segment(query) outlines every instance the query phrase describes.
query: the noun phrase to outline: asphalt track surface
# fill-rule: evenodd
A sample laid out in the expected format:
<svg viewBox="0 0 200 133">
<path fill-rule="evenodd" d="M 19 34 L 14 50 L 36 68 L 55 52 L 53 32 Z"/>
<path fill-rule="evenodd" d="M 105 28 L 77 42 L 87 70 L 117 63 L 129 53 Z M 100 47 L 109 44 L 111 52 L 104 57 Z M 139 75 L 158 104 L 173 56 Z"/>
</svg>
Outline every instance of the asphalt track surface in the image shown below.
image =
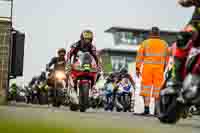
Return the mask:
<svg viewBox="0 0 200 133">
<path fill-rule="evenodd" d="M 131 113 L 117 112 L 106 112 L 102 110 L 95 110 L 91 109 L 87 110 L 88 111 L 84 113 L 76 112 L 72 112 L 66 107 L 55 108 L 45 105 L 43 106 L 37 105 L 15 104 L 7 106 L 0 106 L 0 115 L 4 117 L 20 119 L 20 120 L 25 119 L 33 120 L 38 121 L 49 121 L 58 125 L 62 126 L 69 125 L 73 127 L 78 129 L 85 128 L 110 128 L 129 129 L 128 131 L 132 132 L 132 133 L 136 132 L 149 133 L 200 133 L 200 116 L 194 116 L 194 117 L 179 121 L 176 125 L 166 125 L 161 123 L 154 117 L 150 117 L 136 116 Z"/>
</svg>

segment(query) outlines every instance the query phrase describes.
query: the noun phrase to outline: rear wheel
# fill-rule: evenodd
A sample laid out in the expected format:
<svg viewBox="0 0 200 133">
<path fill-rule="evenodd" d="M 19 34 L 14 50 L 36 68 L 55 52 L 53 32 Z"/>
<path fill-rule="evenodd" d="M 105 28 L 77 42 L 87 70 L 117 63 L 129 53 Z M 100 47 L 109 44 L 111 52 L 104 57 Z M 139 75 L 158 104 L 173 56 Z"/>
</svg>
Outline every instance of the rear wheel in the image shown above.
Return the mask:
<svg viewBox="0 0 200 133">
<path fill-rule="evenodd" d="M 90 105 L 94 110 L 97 106 L 97 100 L 92 98 L 91 100 L 90 98 L 90 103 L 91 101 Z"/>
<path fill-rule="evenodd" d="M 88 107 L 88 102 L 89 104 L 88 100 L 89 102 L 88 98 L 89 100 L 89 94 L 90 84 L 88 83 L 82 83 L 84 84 L 80 84 L 79 89 L 79 100 L 80 112 L 85 112 Z"/>
</svg>

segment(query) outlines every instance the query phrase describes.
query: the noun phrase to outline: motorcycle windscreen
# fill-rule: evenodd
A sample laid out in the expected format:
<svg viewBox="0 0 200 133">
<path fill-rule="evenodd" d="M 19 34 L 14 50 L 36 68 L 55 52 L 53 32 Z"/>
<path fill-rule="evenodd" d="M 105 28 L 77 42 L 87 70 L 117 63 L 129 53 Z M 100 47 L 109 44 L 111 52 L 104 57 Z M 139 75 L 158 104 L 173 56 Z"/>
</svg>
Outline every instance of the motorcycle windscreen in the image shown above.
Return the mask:
<svg viewBox="0 0 200 133">
<path fill-rule="evenodd" d="M 77 69 L 80 70 L 85 71 L 89 71 L 95 69 L 97 66 L 95 61 L 93 57 L 87 52 L 83 53 L 84 52 L 79 52 L 77 57 L 76 60 L 76 61 L 73 66 Z"/>
</svg>

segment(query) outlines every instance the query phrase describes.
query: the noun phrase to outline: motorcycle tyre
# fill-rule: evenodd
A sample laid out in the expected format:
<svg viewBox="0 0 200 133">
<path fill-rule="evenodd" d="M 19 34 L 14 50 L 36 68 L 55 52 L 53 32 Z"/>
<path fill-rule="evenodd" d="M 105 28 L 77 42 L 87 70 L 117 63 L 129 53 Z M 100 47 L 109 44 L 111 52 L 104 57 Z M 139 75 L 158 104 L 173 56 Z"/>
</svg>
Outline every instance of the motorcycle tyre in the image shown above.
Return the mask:
<svg viewBox="0 0 200 133">
<path fill-rule="evenodd" d="M 159 109 L 160 111 L 160 113 L 158 117 L 158 119 L 159 119 L 161 123 L 168 124 L 175 124 L 179 121 L 181 117 L 181 113 L 180 111 L 181 109 L 177 106 L 179 105 L 176 99 L 178 98 L 175 96 L 170 95 L 168 96 L 161 96 L 161 99 L 165 97 L 169 98 L 170 99 L 168 103 L 165 106 L 162 100 L 159 101 L 159 107 L 157 107 L 161 109 Z M 170 106 L 172 107 L 168 114 L 165 113 L 166 111 Z M 165 114 L 162 116 L 160 115 L 161 113 Z M 164 109 L 165 107 L 166 109 L 166 110 Z"/>
<path fill-rule="evenodd" d="M 61 99 L 62 95 L 60 89 L 58 88 L 59 89 L 55 89 L 53 93 L 54 93 L 53 98 L 53 105 L 52 103 L 53 107 L 60 107 L 62 104 L 62 100 L 61 102 L 62 97 Z"/>
<path fill-rule="evenodd" d="M 90 84 L 88 83 L 84 83 L 86 84 L 80 84 L 79 95 L 79 100 L 80 112 L 85 112 L 88 107 L 89 101 L 89 94 Z"/>
</svg>

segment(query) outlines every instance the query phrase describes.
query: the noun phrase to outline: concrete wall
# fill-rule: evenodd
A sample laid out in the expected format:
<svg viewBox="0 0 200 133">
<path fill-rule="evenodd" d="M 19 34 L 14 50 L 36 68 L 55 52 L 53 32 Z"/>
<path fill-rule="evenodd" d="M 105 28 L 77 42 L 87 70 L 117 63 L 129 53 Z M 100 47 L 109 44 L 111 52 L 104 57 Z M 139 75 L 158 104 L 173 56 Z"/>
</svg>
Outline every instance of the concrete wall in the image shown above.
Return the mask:
<svg viewBox="0 0 200 133">
<path fill-rule="evenodd" d="M 0 104 L 5 104 L 6 102 L 6 90 L 8 87 L 8 80 L 9 64 L 9 57 L 10 51 L 9 53 L 10 45 L 10 21 L 8 20 L 2 20 L 0 17 Z"/>
</svg>

